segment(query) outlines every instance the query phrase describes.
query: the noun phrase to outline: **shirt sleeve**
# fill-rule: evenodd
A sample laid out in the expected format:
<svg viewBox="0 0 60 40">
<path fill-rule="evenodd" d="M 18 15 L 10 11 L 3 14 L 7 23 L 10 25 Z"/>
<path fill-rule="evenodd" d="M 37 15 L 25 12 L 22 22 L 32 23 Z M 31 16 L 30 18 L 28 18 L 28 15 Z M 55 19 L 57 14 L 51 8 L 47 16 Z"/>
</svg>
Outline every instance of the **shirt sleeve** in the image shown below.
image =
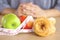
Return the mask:
<svg viewBox="0 0 60 40">
<path fill-rule="evenodd" d="M 43 9 L 49 9 L 55 6 L 55 1 L 57 0 L 11 0 L 11 2 L 10 3 L 12 8 L 18 8 L 19 4 L 22 3 L 27 3 L 31 2 L 37 5 Z"/>
<path fill-rule="evenodd" d="M 20 0 L 20 3 L 27 3 L 31 2 L 35 4 L 44 9 L 49 9 L 55 6 L 55 4 L 56 0 Z"/>
<path fill-rule="evenodd" d="M 60 0 L 57 0 L 57 3 L 55 7 L 56 9 L 60 10 Z"/>
<path fill-rule="evenodd" d="M 19 4 L 19 0 L 11 0 L 10 4 L 11 6 L 11 8 L 15 8 L 16 9 L 17 8 Z"/>
<path fill-rule="evenodd" d="M 7 0 L 0 0 L 0 11 L 1 11 L 5 8 L 10 8 L 9 4 L 8 4 Z"/>
<path fill-rule="evenodd" d="M 56 0 L 35 0 L 35 4 L 36 4 L 42 8 L 45 9 L 49 9 L 53 7 L 54 7 L 55 3 Z"/>
</svg>

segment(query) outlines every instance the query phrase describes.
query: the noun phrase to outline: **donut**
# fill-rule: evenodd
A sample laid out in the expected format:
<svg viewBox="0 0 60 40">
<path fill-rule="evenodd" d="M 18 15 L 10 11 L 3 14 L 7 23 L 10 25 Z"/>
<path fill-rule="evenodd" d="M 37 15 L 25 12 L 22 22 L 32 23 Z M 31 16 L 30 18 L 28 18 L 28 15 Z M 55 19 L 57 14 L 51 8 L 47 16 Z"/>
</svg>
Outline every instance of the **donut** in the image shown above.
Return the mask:
<svg viewBox="0 0 60 40">
<path fill-rule="evenodd" d="M 55 33 L 56 30 L 55 25 L 52 25 L 52 20 L 51 22 L 48 18 L 42 17 L 38 18 L 34 21 L 33 27 L 34 33 L 40 36 L 44 36 L 42 37 L 50 35 L 54 33 Z"/>
<path fill-rule="evenodd" d="M 47 19 L 51 21 L 49 22 L 53 25 L 55 25 L 56 21 L 56 19 L 52 17 L 51 17 Z"/>
</svg>

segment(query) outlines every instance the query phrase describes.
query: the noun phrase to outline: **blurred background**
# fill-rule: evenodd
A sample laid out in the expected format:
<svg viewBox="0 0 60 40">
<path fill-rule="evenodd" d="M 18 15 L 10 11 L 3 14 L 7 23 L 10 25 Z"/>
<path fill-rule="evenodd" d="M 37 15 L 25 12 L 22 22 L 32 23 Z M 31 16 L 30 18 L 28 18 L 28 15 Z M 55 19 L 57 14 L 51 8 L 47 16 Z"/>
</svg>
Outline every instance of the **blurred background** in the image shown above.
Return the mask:
<svg viewBox="0 0 60 40">
<path fill-rule="evenodd" d="M 4 9 L 5 8 L 12 8 L 16 9 L 19 5 L 21 3 L 27 3 L 31 2 L 38 5 L 39 6 L 43 9 L 47 9 L 54 8 L 60 9 L 59 6 L 60 8 L 60 0 L 0 0 L 0 11 Z"/>
</svg>

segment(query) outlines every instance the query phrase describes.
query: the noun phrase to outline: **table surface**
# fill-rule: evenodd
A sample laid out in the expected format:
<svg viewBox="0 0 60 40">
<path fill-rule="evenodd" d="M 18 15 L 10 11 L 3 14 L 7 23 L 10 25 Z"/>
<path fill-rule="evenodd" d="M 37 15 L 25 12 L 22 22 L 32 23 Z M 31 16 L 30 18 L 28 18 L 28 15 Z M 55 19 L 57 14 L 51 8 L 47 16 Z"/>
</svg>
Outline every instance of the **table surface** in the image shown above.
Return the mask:
<svg viewBox="0 0 60 40">
<path fill-rule="evenodd" d="M 0 34 L 0 40 L 60 40 L 60 17 L 56 17 L 57 22 L 56 23 L 56 33 L 52 35 L 45 37 L 40 37 L 38 36 L 33 33 L 26 33 L 20 34 L 13 36 L 1 36 Z M 1 21 L 1 16 L 0 19 Z"/>
</svg>

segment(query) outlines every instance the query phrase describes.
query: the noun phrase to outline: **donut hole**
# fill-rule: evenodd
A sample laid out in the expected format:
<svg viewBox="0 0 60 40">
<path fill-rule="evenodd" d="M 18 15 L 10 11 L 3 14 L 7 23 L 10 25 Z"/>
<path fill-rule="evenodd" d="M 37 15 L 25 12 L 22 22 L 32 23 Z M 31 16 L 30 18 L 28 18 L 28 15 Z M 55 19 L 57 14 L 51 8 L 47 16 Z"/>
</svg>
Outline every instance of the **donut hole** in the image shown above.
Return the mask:
<svg viewBox="0 0 60 40">
<path fill-rule="evenodd" d="M 41 26 L 42 31 L 45 25 L 43 23 Z"/>
<path fill-rule="evenodd" d="M 41 24 L 41 29 L 44 30 L 45 26 L 45 24 Z"/>
</svg>

